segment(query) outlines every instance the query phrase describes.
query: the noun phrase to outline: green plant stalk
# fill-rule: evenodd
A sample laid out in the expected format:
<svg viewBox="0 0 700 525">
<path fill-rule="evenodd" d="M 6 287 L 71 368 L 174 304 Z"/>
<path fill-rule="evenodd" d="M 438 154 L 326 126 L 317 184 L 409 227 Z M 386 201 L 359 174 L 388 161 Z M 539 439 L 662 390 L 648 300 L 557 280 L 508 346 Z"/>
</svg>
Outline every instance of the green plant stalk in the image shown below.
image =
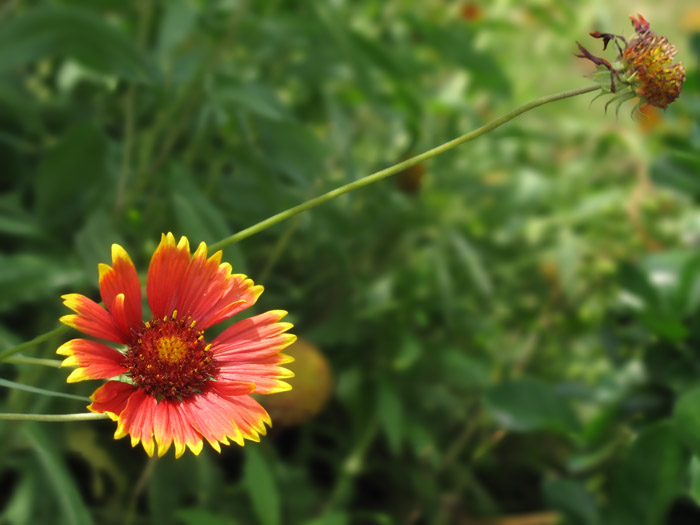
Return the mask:
<svg viewBox="0 0 700 525">
<path fill-rule="evenodd" d="M 37 358 L 21 356 L 14 356 L 3 359 L 6 363 L 17 364 L 24 364 L 46 366 L 55 368 L 59 368 L 62 361 L 55 359 Z"/>
<path fill-rule="evenodd" d="M 599 83 L 538 98 L 516 108 L 502 116 L 477 129 L 418 155 L 389 167 L 332 190 L 318 197 L 306 201 L 298 205 L 283 211 L 220 241 L 212 245 L 209 249 L 216 251 L 258 233 L 291 217 L 352 191 L 374 183 L 441 154 L 492 131 L 520 115 L 534 108 L 556 101 L 595 91 L 600 89 Z"/>
<path fill-rule="evenodd" d="M 68 331 L 70 327 L 62 325 L 55 329 L 40 335 L 30 340 L 3 351 L 0 354 L 0 362 L 1 362 L 10 356 L 14 355 L 26 349 L 41 343 Z"/>
<path fill-rule="evenodd" d="M 356 442 L 349 454 L 342 463 L 341 470 L 330 495 L 325 503 L 321 514 L 324 515 L 336 508 L 350 495 L 353 480 L 362 472 L 364 465 L 366 453 L 377 435 L 379 428 L 377 417 L 374 415 L 366 426 L 364 431 Z"/>
<path fill-rule="evenodd" d="M 11 421 L 29 421 L 52 422 L 68 422 L 107 419 L 109 418 L 108 414 L 87 412 L 85 413 L 63 414 L 36 414 L 14 413 L 0 413 L 0 421 L 4 420 Z"/>
</svg>

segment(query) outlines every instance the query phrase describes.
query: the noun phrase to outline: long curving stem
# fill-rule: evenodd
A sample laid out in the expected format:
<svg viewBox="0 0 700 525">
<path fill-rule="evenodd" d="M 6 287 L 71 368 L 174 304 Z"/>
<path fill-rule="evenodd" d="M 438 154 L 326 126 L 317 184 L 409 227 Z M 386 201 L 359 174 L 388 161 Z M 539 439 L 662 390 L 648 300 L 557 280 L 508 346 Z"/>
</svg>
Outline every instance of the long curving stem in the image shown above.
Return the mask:
<svg viewBox="0 0 700 525">
<path fill-rule="evenodd" d="M 506 114 L 477 129 L 418 155 L 399 163 L 332 190 L 322 195 L 285 210 L 222 240 L 210 246 L 211 251 L 215 251 L 242 240 L 298 214 L 352 191 L 366 186 L 402 171 L 408 168 L 452 149 L 462 144 L 473 140 L 495 129 L 522 114 L 532 109 L 549 103 L 591 92 L 600 89 L 600 85 L 595 84 L 538 98 L 518 107 Z"/>
</svg>

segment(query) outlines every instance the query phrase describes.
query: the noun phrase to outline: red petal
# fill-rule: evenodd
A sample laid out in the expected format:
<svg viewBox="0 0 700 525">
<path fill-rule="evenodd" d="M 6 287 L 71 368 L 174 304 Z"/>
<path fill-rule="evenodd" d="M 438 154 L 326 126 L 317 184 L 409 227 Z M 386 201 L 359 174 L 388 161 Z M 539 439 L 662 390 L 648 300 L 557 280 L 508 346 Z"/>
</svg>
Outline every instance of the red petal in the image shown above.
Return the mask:
<svg viewBox="0 0 700 525">
<path fill-rule="evenodd" d="M 284 333 L 293 326 L 289 323 L 277 322 L 287 313 L 279 310 L 264 313 L 238 322 L 220 334 L 212 343 L 212 354 L 220 367 L 218 379 L 224 381 L 250 382 L 256 385 L 255 393 L 266 394 L 289 390 L 290 386 L 281 379 L 293 377 L 293 373 L 285 368 L 278 366 L 293 360 L 280 352 L 296 340 L 294 335 Z"/>
<path fill-rule="evenodd" d="M 164 455 L 171 445 L 173 438 L 173 426 L 171 422 L 170 410 L 171 404 L 164 400 L 156 408 L 154 423 L 154 434 L 158 447 L 158 456 L 160 457 Z"/>
<path fill-rule="evenodd" d="M 129 338 L 128 333 L 123 331 L 118 327 L 110 313 L 98 304 L 85 296 L 78 294 L 67 294 L 62 297 L 66 306 L 76 312 L 77 315 L 69 315 L 63 316 L 60 320 L 65 324 L 92 336 L 103 339 L 123 344 L 127 344 Z"/>
<path fill-rule="evenodd" d="M 254 305 L 263 291 L 263 287 L 254 285 L 253 281 L 242 274 L 230 274 L 231 270 L 231 266 L 225 263 L 220 266 L 220 272 L 225 274 L 225 287 L 223 292 L 217 301 L 212 302 L 197 318 L 199 320 L 201 329 L 205 329 L 224 320 L 229 318 L 246 309 Z"/>
<path fill-rule="evenodd" d="M 194 313 L 201 310 L 203 305 L 208 306 L 220 296 L 222 283 L 216 280 L 216 276 L 221 255 L 220 251 L 207 260 L 207 249 L 205 243 L 201 243 L 192 256 L 184 276 L 179 292 L 177 307 L 178 313 L 182 316 L 192 316 L 195 320 L 201 321 Z"/>
<path fill-rule="evenodd" d="M 117 376 L 126 372 L 125 358 L 122 353 L 101 343 L 83 339 L 74 339 L 65 343 L 56 350 L 57 354 L 67 356 L 60 366 L 77 366 L 78 368 L 71 373 L 67 381 L 72 382 L 88 379 L 105 379 Z"/>
<path fill-rule="evenodd" d="M 138 325 L 130 325 L 126 312 L 125 299 L 124 294 L 118 294 L 114 300 L 110 308 L 110 312 L 115 323 L 123 333 L 131 333 L 130 327 L 136 329 Z"/>
<path fill-rule="evenodd" d="M 190 316 L 197 322 L 200 329 L 205 329 L 216 323 L 228 318 L 253 305 L 262 292 L 262 286 L 255 286 L 253 282 L 245 276 L 239 274 L 231 275 L 232 267 L 227 263 L 220 263 L 222 253 L 219 251 L 207 259 L 207 248 L 205 244 L 201 243 L 192 258 L 183 279 L 177 304 L 178 313 L 183 316 Z"/>
<path fill-rule="evenodd" d="M 222 367 L 219 372 L 219 381 L 249 382 L 255 385 L 255 393 L 260 394 L 272 394 L 291 390 L 291 385 L 283 380 L 294 376 L 294 373 L 283 367 L 277 366 L 273 363 L 268 364 L 248 365 L 234 365 Z"/>
<path fill-rule="evenodd" d="M 118 295 L 124 294 L 123 306 L 128 326 L 134 328 L 140 327 L 142 322 L 142 313 L 140 284 L 136 270 L 127 252 L 120 245 L 112 244 L 112 267 L 105 264 L 99 264 L 99 277 L 101 297 L 106 307 L 112 311 L 113 305 Z"/>
<path fill-rule="evenodd" d="M 244 439 L 259 441 L 259 435 L 266 433 L 265 423 L 270 424 L 269 417 L 264 409 L 248 395 L 244 395 L 246 385 L 230 385 L 220 382 L 214 382 L 207 391 L 186 401 L 183 405 L 195 429 L 218 451 L 220 448 L 217 442 L 228 444 L 230 439 L 240 445 L 244 445 Z"/>
<path fill-rule="evenodd" d="M 220 451 L 219 443 L 229 444 L 229 439 L 243 446 L 243 437 L 230 411 L 230 403 L 219 395 L 212 389 L 201 395 L 197 396 L 187 403 L 186 407 L 193 426 L 210 444 L 215 450 Z"/>
<path fill-rule="evenodd" d="M 138 390 L 131 395 L 125 408 L 119 415 L 119 425 L 114 437 L 119 438 L 123 437 L 127 434 L 131 436 L 131 443 L 133 447 L 140 441 L 148 454 L 152 457 L 154 450 L 153 431 L 154 425 L 155 413 L 158 403 L 155 397 L 147 394 L 142 390 Z"/>
<path fill-rule="evenodd" d="M 154 428 L 155 439 L 158 444 L 158 453 L 159 457 L 165 454 L 171 445 L 175 443 L 176 457 L 181 457 L 187 446 L 196 456 L 202 451 L 202 437 L 192 426 L 192 421 L 183 405 L 189 401 L 177 402 L 164 400 L 157 404 Z"/>
<path fill-rule="evenodd" d="M 91 396 L 92 403 L 88 407 L 89 410 L 100 413 L 107 413 L 111 419 L 116 420 L 121 412 L 125 409 L 129 398 L 138 389 L 133 385 L 119 381 L 109 381 L 97 389 Z"/>
<path fill-rule="evenodd" d="M 154 318 L 160 318 L 171 315 L 176 306 L 180 289 L 182 285 L 182 281 L 190 261 L 190 252 L 189 243 L 186 237 L 182 237 L 176 246 L 174 235 L 169 233 L 162 236 L 161 241 L 152 258 L 150 263 L 147 280 L 147 291 L 148 301 Z"/>
<path fill-rule="evenodd" d="M 224 415 L 235 423 L 242 434 L 243 438 L 255 441 L 259 441 L 259 436 L 266 434 L 267 430 L 265 424 L 270 425 L 271 423 L 269 416 L 263 407 L 249 395 L 229 395 L 225 393 L 225 388 L 219 388 L 220 383 L 214 382 L 212 385 L 212 390 L 229 404 Z"/>
</svg>

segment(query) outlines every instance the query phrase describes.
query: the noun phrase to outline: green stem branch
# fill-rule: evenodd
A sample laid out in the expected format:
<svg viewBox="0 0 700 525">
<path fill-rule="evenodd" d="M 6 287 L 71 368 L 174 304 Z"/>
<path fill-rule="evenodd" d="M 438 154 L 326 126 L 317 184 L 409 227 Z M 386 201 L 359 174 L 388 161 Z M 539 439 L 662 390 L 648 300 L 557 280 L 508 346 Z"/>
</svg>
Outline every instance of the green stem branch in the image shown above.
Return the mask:
<svg viewBox="0 0 700 525">
<path fill-rule="evenodd" d="M 53 338 L 64 333 L 69 330 L 68 326 L 62 325 L 51 331 L 38 336 L 30 340 L 8 349 L 0 352 L 0 362 L 4 360 L 8 357 L 16 354 L 26 349 Z"/>
<path fill-rule="evenodd" d="M 15 356 L 4 359 L 5 362 L 13 364 L 24 364 L 46 366 L 55 368 L 59 368 L 61 364 L 60 360 L 55 359 L 37 358 L 21 356 Z"/>
<path fill-rule="evenodd" d="M 211 251 L 216 251 L 260 232 L 293 216 L 336 198 L 344 194 L 371 184 L 395 174 L 450 150 L 460 145 L 473 140 L 497 128 L 531 109 L 553 102 L 591 92 L 600 89 L 599 85 L 595 84 L 538 98 L 518 107 L 506 114 L 477 129 L 416 156 L 347 184 L 270 217 L 214 244 L 210 247 Z"/>
<path fill-rule="evenodd" d="M 13 421 L 29 421 L 52 422 L 64 422 L 83 421 L 105 419 L 110 417 L 103 413 L 99 413 L 85 412 L 86 413 L 62 414 L 35 414 L 13 413 L 0 413 L 0 421 L 4 420 Z"/>
</svg>

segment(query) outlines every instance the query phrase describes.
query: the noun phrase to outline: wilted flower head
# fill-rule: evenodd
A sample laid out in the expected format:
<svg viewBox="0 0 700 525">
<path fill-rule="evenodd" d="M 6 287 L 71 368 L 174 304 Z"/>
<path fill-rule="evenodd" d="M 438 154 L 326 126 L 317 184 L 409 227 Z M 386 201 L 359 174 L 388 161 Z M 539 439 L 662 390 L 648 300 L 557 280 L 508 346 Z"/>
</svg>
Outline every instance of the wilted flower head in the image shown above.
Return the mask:
<svg viewBox="0 0 700 525">
<path fill-rule="evenodd" d="M 588 59 L 599 66 L 599 71 L 595 76 L 601 83 L 602 94 L 615 93 L 616 95 L 608 104 L 615 100 L 619 101 L 618 105 L 637 96 L 640 100 L 639 105 L 645 104 L 665 108 L 679 97 L 685 77 L 685 69 L 681 62 L 673 63 L 673 58 L 677 52 L 676 47 L 669 43 L 666 37 L 656 35 L 651 31 L 649 22 L 640 14 L 637 19 L 630 15 L 636 33 L 628 40 L 621 36 L 608 33 L 592 32 L 590 36 L 603 39 L 604 50 L 612 40 L 618 49 L 619 55 L 612 63 L 602 58 L 594 56 L 577 42 L 582 54 L 577 56 Z M 610 85 L 608 86 L 608 73 L 610 77 Z"/>
<path fill-rule="evenodd" d="M 287 312 L 273 310 L 237 322 L 209 341 L 206 330 L 254 305 L 263 290 L 244 275 L 232 273 L 231 265 L 221 262 L 221 251 L 209 257 L 204 243 L 191 255 L 188 239 L 183 236 L 178 243 L 171 233 L 163 236 L 151 260 L 146 286 L 150 315 L 143 321 L 141 289 L 138 274 L 126 251 L 119 245 L 112 245 L 112 266 L 99 264 L 100 293 L 105 308 L 83 295 L 71 294 L 63 296 L 66 305 L 77 313 L 61 317 L 62 322 L 108 344 L 81 338 L 68 341 L 56 351 L 66 357 L 61 366 L 77 366 L 68 378 L 68 383 L 90 379 L 110 379 L 93 393 L 89 410 L 106 414 L 117 423 L 115 438 L 130 436 L 133 447 L 140 442 L 149 455 L 153 455 L 156 443 L 160 457 L 173 445 L 178 457 L 188 448 L 198 455 L 205 439 L 216 450 L 232 441 L 242 445 L 245 439 L 257 441 L 270 423 L 268 413 L 249 394 L 269 394 L 289 390 L 290 386 L 283 380 L 294 375 L 281 365 L 294 360 L 280 352 L 297 338 L 285 332 L 293 325 L 280 321 Z"/>
</svg>

